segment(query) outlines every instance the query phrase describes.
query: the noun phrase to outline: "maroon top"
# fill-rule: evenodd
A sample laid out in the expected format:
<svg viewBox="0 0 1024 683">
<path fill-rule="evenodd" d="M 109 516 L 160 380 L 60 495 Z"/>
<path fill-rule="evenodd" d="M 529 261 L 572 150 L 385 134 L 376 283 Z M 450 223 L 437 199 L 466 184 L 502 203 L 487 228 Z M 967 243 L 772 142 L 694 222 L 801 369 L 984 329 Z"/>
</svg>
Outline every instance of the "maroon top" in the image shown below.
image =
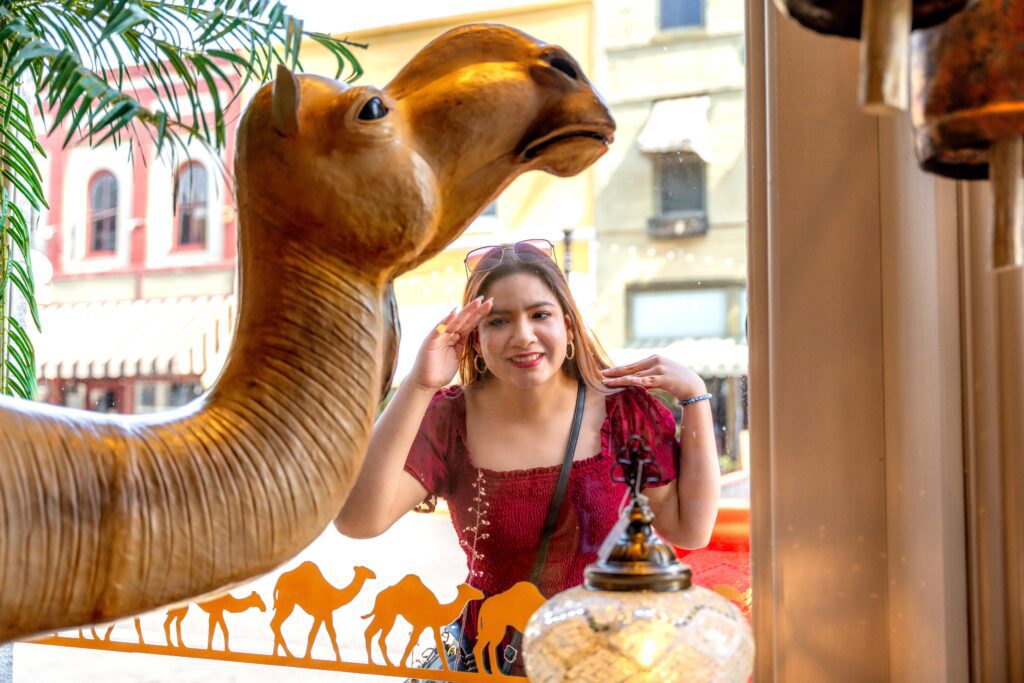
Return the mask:
<svg viewBox="0 0 1024 683">
<path fill-rule="evenodd" d="M 505 591 L 514 584 L 530 578 L 545 519 L 557 482 L 561 465 L 501 472 L 473 466 L 465 443 L 466 425 L 465 398 L 461 387 L 454 386 L 438 392 L 430 402 L 404 467 L 432 494 L 447 500 L 453 524 L 469 564 L 468 582 L 489 596 Z M 679 450 L 673 414 L 643 388 L 632 387 L 605 397 L 607 416 L 601 428 L 601 450 L 597 454 L 573 462 L 557 526 L 552 538 L 538 587 L 546 597 L 582 583 L 584 567 L 596 560 L 598 549 L 616 522 L 628 488 L 611 480 L 616 454 L 630 434 L 639 433 L 651 448 L 662 477 L 655 487 L 676 479 Z M 471 603 L 465 626 L 468 637 L 475 638 L 477 603 Z"/>
</svg>

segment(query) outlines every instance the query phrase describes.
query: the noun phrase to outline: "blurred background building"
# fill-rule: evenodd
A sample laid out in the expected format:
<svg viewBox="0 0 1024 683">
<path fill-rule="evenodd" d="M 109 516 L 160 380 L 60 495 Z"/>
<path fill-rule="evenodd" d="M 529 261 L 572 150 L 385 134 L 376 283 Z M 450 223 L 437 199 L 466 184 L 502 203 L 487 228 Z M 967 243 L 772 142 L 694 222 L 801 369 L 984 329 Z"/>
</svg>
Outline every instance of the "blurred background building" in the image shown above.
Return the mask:
<svg viewBox="0 0 1024 683">
<path fill-rule="evenodd" d="M 65 129 L 56 131 L 41 142 L 47 154 L 42 167 L 51 207 L 39 215 L 34 236 L 43 332 L 36 340 L 41 401 L 105 412 L 141 413 L 182 405 L 196 397 L 217 376 L 231 337 L 234 319 L 236 222 L 230 172 L 235 137 L 232 125 L 223 157 L 217 157 L 197 143 L 174 159 L 154 157 L 153 141 L 145 137 L 133 149 L 108 143 L 92 149 L 84 143 L 62 150 Z M 238 118 L 242 106 L 237 99 L 226 113 L 230 120 Z M 160 95 L 151 91 L 140 96 L 154 99 Z"/>
</svg>

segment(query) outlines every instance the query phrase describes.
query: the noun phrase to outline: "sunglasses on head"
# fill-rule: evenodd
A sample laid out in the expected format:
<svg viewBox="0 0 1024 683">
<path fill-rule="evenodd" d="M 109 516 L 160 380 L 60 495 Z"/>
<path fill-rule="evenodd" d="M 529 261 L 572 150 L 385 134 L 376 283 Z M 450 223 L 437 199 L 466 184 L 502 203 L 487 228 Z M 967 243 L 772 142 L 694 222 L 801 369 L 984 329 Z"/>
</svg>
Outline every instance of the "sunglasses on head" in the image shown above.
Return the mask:
<svg viewBox="0 0 1024 683">
<path fill-rule="evenodd" d="M 545 239 L 529 239 L 520 241 L 510 245 L 499 245 L 480 247 L 469 252 L 464 259 L 465 267 L 468 275 L 490 271 L 507 262 L 536 263 L 551 261 L 556 263 L 553 244 Z"/>
</svg>

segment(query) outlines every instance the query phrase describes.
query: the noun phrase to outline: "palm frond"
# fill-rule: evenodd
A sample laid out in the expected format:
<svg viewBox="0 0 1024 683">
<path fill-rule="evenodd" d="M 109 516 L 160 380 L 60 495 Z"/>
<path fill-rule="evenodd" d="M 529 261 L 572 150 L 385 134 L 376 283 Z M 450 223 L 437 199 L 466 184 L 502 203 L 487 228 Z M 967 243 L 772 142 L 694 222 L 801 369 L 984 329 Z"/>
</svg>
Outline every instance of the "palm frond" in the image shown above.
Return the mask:
<svg viewBox="0 0 1024 683">
<path fill-rule="evenodd" d="M 278 62 L 295 69 L 302 68 L 298 53 L 306 36 L 323 47 L 335 60 L 337 77 L 357 78 L 362 72 L 347 40 L 305 31 L 301 21 L 288 15 L 282 3 L 265 1 L 213 0 L 207 3 L 148 0 L 97 0 L 82 2 L 39 1 L 18 6 L 18 12 L 0 13 L 0 85 L 27 74 L 44 100 L 50 131 L 65 125 L 68 143 L 78 135 L 96 145 L 109 139 L 120 142 L 131 129 L 128 124 L 136 120 L 149 127 L 161 151 L 166 141 L 181 149 L 193 139 L 218 149 L 226 143 L 227 109 L 248 82 L 270 80 Z M 155 91 L 161 96 L 153 103 L 144 104 L 137 95 L 140 90 Z"/>
<path fill-rule="evenodd" d="M 22 323 L 10 314 L 15 297 L 24 298 L 35 325 L 39 326 L 29 252 L 29 225 L 14 200 L 15 193 L 37 210 L 46 205 L 37 159 L 44 152 L 36 137 L 32 114 L 19 89 L 28 85 L 38 112 L 50 134 L 60 131 L 64 147 L 79 139 L 94 145 L 127 143 L 129 156 L 140 135 L 149 135 L 158 153 L 185 153 L 193 140 L 216 150 L 226 145 L 229 109 L 248 83 L 269 81 L 278 63 L 301 70 L 299 53 L 304 36 L 314 40 L 336 60 L 336 76 L 354 80 L 363 74 L 347 40 L 305 31 L 301 21 L 288 15 L 283 4 L 274 0 L 96 0 L 35 0 L 0 3 L 0 276 L 0 392 L 30 397 L 35 393 L 35 355 Z M 145 92 L 156 93 L 155 100 L 139 95 Z"/>
</svg>

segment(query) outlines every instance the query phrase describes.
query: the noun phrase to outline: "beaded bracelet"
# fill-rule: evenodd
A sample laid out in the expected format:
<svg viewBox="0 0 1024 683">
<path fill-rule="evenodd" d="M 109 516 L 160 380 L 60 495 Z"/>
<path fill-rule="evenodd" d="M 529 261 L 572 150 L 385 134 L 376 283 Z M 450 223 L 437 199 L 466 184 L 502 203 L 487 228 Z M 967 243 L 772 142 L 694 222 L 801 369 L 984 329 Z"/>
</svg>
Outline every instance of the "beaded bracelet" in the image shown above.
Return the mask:
<svg viewBox="0 0 1024 683">
<path fill-rule="evenodd" d="M 677 405 L 684 407 L 704 400 L 708 400 L 712 397 L 712 393 L 707 393 L 700 395 L 696 396 L 683 400 L 678 400 Z"/>
</svg>

